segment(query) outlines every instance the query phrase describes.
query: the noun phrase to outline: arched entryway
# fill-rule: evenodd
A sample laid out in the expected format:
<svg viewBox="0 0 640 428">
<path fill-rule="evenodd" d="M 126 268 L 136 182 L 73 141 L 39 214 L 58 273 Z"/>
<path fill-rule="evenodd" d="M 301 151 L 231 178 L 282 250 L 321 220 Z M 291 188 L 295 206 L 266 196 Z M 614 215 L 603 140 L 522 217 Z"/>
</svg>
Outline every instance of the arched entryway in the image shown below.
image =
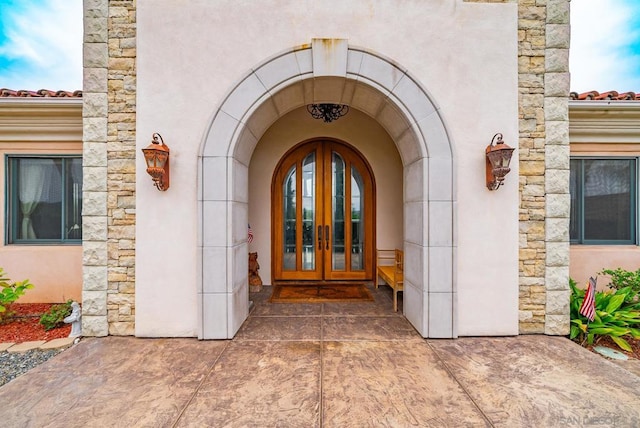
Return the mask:
<svg viewBox="0 0 640 428">
<path fill-rule="evenodd" d="M 263 134 L 276 120 L 291 111 L 311 103 L 343 103 L 363 112 L 379 123 L 394 141 L 402 159 L 404 181 L 403 194 L 405 270 L 404 309 L 406 317 L 424 337 L 457 337 L 456 318 L 454 218 L 455 205 L 453 155 L 452 145 L 437 107 L 420 84 L 405 70 L 388 59 L 359 48 L 349 47 L 346 40 L 314 39 L 311 45 L 289 50 L 266 61 L 243 78 L 229 94 L 217 111 L 201 146 L 199 203 L 200 221 L 201 283 L 199 289 L 199 338 L 232 338 L 248 315 L 247 255 L 248 175 L 252 152 Z"/>
<path fill-rule="evenodd" d="M 373 174 L 364 157 L 354 148 L 345 143 L 325 138 L 309 141 L 298 145 L 285 154 L 276 168 L 272 183 L 271 213 L 272 217 L 271 238 L 271 250 L 272 270 L 274 283 L 320 283 L 334 281 L 364 281 L 373 280 L 375 239 L 375 188 Z"/>
</svg>

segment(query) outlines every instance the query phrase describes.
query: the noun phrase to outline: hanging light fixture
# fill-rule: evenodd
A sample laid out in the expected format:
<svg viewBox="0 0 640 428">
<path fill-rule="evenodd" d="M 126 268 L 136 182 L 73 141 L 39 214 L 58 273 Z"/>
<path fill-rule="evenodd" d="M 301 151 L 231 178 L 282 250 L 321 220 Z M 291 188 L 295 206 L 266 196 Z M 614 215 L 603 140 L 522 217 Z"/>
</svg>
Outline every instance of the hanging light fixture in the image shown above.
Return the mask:
<svg viewBox="0 0 640 428">
<path fill-rule="evenodd" d="M 340 118 L 348 113 L 349 109 L 348 105 L 334 104 L 330 104 L 325 103 L 321 104 L 311 104 L 306 106 L 308 111 L 314 119 L 322 119 L 325 123 L 329 123 Z"/>
<path fill-rule="evenodd" d="M 169 175 L 169 160 L 170 150 L 165 144 L 160 134 L 154 133 L 152 136 L 152 143 L 141 151 L 143 151 L 147 167 L 146 172 L 152 177 L 154 184 L 160 192 L 168 189 L 170 184 Z"/>
<path fill-rule="evenodd" d="M 497 133 L 493 137 L 490 144 L 486 149 L 486 185 L 489 190 L 497 190 L 504 182 L 505 177 L 510 171 L 509 165 L 514 149 L 505 144 L 501 133 Z"/>
</svg>

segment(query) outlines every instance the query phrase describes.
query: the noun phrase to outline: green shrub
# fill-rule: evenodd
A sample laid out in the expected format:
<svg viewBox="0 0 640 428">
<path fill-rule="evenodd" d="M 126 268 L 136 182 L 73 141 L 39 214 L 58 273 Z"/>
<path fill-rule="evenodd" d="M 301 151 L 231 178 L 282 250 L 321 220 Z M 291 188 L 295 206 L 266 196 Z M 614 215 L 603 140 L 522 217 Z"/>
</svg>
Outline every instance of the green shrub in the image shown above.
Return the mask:
<svg viewBox="0 0 640 428">
<path fill-rule="evenodd" d="M 27 289 L 32 289 L 34 286 L 27 280 L 11 283 L 9 278 L 5 276 L 6 274 L 2 268 L 0 268 L 0 321 L 5 320 L 11 316 L 10 305 L 24 295 Z"/>
<path fill-rule="evenodd" d="M 571 319 L 570 338 L 579 340 L 583 345 L 585 341 L 592 346 L 597 336 L 609 336 L 622 350 L 631 351 L 631 347 L 624 337 L 640 338 L 640 303 L 629 300 L 630 295 L 635 295 L 631 287 L 622 288 L 613 292 L 595 292 L 595 319 L 591 322 L 579 313 L 579 310 L 584 298 L 585 290 L 577 288 L 574 280 L 570 279 L 571 296 L 570 301 L 570 315 Z"/>
<path fill-rule="evenodd" d="M 633 292 L 628 301 L 633 301 L 640 292 L 640 269 L 633 271 L 628 271 L 621 268 L 614 269 L 616 270 L 604 269 L 598 274 L 608 275 L 611 280 L 610 287 L 619 290 L 628 287 L 630 287 Z"/>
<path fill-rule="evenodd" d="M 41 317 L 39 323 L 44 326 L 45 330 L 46 331 L 63 326 L 64 324 L 64 319 L 72 313 L 72 309 L 71 306 L 72 300 L 68 300 L 66 303 L 54 305 L 45 313 Z"/>
</svg>

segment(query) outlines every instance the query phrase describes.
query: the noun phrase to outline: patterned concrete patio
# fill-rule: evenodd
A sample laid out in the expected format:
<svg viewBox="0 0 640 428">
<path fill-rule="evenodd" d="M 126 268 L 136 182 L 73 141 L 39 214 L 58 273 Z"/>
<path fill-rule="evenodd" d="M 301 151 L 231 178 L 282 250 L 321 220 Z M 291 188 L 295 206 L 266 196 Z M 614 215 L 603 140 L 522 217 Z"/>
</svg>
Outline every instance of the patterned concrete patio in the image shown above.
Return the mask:
<svg viewBox="0 0 640 428">
<path fill-rule="evenodd" d="M 375 427 L 562 426 L 640 426 L 640 377 L 560 337 L 526 336 L 503 338 L 464 338 L 453 340 L 423 340 L 400 314 L 392 311 L 389 289 L 373 290 L 375 303 L 273 304 L 268 302 L 269 286 L 261 293 L 252 296 L 256 307 L 234 341 L 198 341 L 194 339 L 142 339 L 119 337 L 86 340 L 0 388 L 0 420 L 3 427 L 77 426 L 90 427 L 120 426 L 179 427 Z"/>
</svg>

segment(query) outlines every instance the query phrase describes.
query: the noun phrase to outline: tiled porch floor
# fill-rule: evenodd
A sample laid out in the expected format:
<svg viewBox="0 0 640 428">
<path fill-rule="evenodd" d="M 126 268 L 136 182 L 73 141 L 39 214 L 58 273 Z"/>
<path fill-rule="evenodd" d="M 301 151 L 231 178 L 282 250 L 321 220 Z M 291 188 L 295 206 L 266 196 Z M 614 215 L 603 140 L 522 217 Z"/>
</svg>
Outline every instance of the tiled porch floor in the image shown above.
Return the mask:
<svg viewBox="0 0 640 428">
<path fill-rule="evenodd" d="M 235 339 L 226 341 L 198 341 L 194 339 L 142 339 L 118 337 L 85 340 L 23 376 L 0 388 L 0 425 L 10 427 L 68 426 L 235 427 L 370 427 L 565 426 L 581 426 L 597 420 L 605 425 L 632 426 L 640 425 L 640 378 L 560 337 L 526 336 L 507 338 L 464 338 L 453 340 L 423 340 L 399 313 L 391 310 L 391 294 L 388 288 L 375 289 L 375 302 L 351 304 L 268 304 L 269 288 L 253 296 L 255 308 Z"/>
</svg>

